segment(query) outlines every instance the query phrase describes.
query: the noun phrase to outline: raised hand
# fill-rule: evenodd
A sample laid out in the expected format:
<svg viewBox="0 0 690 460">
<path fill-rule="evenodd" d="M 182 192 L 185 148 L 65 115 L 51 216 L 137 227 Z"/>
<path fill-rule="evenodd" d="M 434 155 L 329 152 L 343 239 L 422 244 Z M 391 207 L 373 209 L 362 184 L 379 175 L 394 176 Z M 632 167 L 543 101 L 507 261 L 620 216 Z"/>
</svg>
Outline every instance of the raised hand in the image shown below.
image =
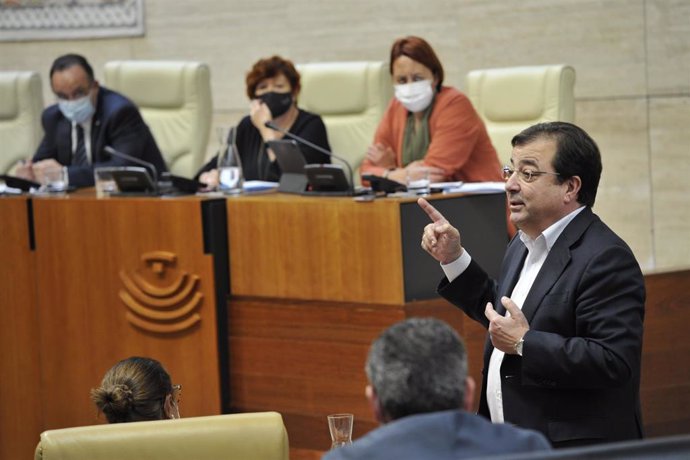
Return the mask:
<svg viewBox="0 0 690 460">
<path fill-rule="evenodd" d="M 463 250 L 459 231 L 448 222 L 442 214 L 423 198 L 418 198 L 418 205 L 423 209 L 433 222 L 425 226 L 421 243 L 422 248 L 437 260 L 443 264 L 447 264 L 454 261 L 462 255 Z"/>
</svg>

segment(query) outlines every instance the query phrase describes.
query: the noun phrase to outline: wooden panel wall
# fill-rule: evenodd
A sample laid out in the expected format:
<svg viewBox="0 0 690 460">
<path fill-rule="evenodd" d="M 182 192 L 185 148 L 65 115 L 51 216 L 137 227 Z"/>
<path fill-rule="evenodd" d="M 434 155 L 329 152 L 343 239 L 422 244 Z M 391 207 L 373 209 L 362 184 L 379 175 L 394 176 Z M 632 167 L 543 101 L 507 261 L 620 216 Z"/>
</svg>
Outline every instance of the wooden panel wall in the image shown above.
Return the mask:
<svg viewBox="0 0 690 460">
<path fill-rule="evenodd" d="M 282 413 L 289 433 L 291 449 L 323 451 L 331 446 L 325 415 L 338 412 L 349 412 L 355 414 L 354 439 L 378 426 L 363 394 L 367 382 L 364 367 L 370 344 L 383 330 L 392 324 L 412 316 L 434 316 L 446 320 L 456 328 L 465 339 L 471 359 L 470 374 L 480 381 L 481 363 L 484 335 L 482 327 L 467 320 L 461 312 L 443 300 L 417 302 L 398 306 L 266 299 L 232 298 L 228 320 L 233 410 L 250 411 L 272 409 Z"/>
<path fill-rule="evenodd" d="M 330 444 L 325 415 L 336 412 L 351 412 L 355 414 L 354 439 L 375 428 L 376 424 L 363 394 L 366 381 L 364 365 L 370 343 L 383 329 L 396 322 L 412 316 L 435 316 L 450 323 L 464 338 L 469 354 L 469 373 L 480 385 L 485 330 L 477 323 L 466 318 L 463 313 L 443 300 L 415 302 L 399 306 L 241 298 L 232 298 L 230 303 L 229 326 L 230 335 L 232 398 L 233 409 L 243 411 L 276 409 L 283 414 L 288 430 L 293 458 L 317 458 Z M 690 339 L 681 326 L 690 319 L 690 271 L 646 276 L 648 293 L 646 311 L 641 394 L 646 435 L 652 437 L 690 432 L 690 368 L 687 357 L 690 353 Z M 478 406 L 479 391 L 475 396 L 475 410 Z"/>
<path fill-rule="evenodd" d="M 647 436 L 662 436 L 676 434 L 685 434 L 690 432 L 690 357 L 690 337 L 685 326 L 690 323 L 690 271 L 649 275 L 645 277 L 647 295 L 642 364 L 641 387 L 642 414 Z"/>
</svg>

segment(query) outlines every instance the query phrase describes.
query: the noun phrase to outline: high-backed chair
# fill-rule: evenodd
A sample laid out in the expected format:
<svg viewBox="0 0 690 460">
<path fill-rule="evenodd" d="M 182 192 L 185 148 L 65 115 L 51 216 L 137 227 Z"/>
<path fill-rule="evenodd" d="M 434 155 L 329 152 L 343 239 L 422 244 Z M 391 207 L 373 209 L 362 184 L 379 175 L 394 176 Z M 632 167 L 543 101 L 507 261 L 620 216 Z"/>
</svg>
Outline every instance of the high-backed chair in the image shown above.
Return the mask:
<svg viewBox="0 0 690 460">
<path fill-rule="evenodd" d="M 0 140 L 0 173 L 8 173 L 20 159 L 32 157 L 41 141 L 43 134 L 41 123 L 41 115 L 43 108 L 43 100 L 41 78 L 38 72 L 30 71 L 2 71 L 0 75 Z"/>
<path fill-rule="evenodd" d="M 137 104 L 156 141 L 171 172 L 178 175 L 192 177 L 201 166 L 205 156 L 212 121 L 212 107 L 209 66 L 199 62 L 171 61 L 145 61 L 113 61 L 106 63 L 104 85 L 123 94 Z"/>
<path fill-rule="evenodd" d="M 224 459 L 287 460 L 289 456 L 289 448 L 287 434 L 280 414 L 275 412 L 252 413 L 186 418 L 171 420 L 110 424 L 51 430 L 42 433 L 35 452 L 35 460 L 158 460 L 209 460 Z"/>
<path fill-rule="evenodd" d="M 387 65 L 382 62 L 330 62 L 302 64 L 296 66 L 301 75 L 301 92 L 299 96 L 299 106 L 304 109 L 321 115 L 326 126 L 330 145 L 333 152 L 346 158 L 352 167 L 357 183 L 359 175 L 357 170 L 366 153 L 367 148 L 373 140 L 374 133 L 392 95 L 392 85 Z"/>
<path fill-rule="evenodd" d="M 467 94 L 479 114 L 486 124 L 489 136 L 501 159 L 505 163 L 509 160 L 511 149 L 510 142 L 513 136 L 525 128 L 536 123 L 546 121 L 561 121 L 574 122 L 575 114 L 574 86 L 575 80 L 575 69 L 566 65 L 546 65 L 474 70 L 467 74 Z"/>
</svg>

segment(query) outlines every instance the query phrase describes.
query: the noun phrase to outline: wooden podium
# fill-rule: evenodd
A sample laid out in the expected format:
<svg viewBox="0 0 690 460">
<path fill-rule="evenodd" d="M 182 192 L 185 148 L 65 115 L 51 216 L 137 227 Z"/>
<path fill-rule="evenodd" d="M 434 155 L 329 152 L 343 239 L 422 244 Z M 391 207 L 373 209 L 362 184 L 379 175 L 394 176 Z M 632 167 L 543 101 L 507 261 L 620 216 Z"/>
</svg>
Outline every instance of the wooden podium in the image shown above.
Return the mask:
<svg viewBox="0 0 690 460">
<path fill-rule="evenodd" d="M 227 253 L 225 200 L 139 198 L 97 199 L 90 194 L 80 192 L 62 197 L 0 199 L 0 213 L 5 229 L 1 249 L 11 262 L 2 264 L 0 298 L 5 319 L 2 326 L 2 387 L 3 392 L 0 458 L 30 458 L 42 430 L 106 422 L 89 399 L 89 389 L 98 386 L 106 370 L 119 360 L 135 355 L 152 357 L 161 361 L 176 383 L 183 384 L 182 416 L 220 414 L 222 409 L 221 388 L 228 388 L 225 348 L 225 325 L 227 289 Z"/>
<path fill-rule="evenodd" d="M 442 299 L 437 298 L 436 287 L 443 274 L 437 262 L 422 250 L 420 243 L 423 229 L 430 221 L 413 198 L 386 198 L 368 202 L 356 202 L 352 198 L 310 197 L 271 194 L 227 199 L 231 296 L 228 321 L 231 377 L 231 410 L 250 411 L 272 409 L 282 413 L 289 433 L 291 449 L 325 451 L 331 444 L 325 415 L 338 412 L 355 413 L 354 437 L 358 437 L 377 426 L 364 397 L 365 380 L 364 365 L 370 343 L 389 325 L 411 316 L 437 316 L 453 324 L 465 338 L 471 356 L 480 357 L 486 332 Z M 497 274 L 507 242 L 504 194 L 433 196 L 433 203 L 449 220 L 462 229 L 463 246 L 492 273 Z M 470 373 L 479 379 L 481 359 L 471 359 Z"/>
<path fill-rule="evenodd" d="M 41 377 L 40 344 L 38 330 L 38 314 L 34 276 L 35 261 L 31 247 L 30 228 L 31 202 L 25 197 L 2 197 L 0 201 L 0 222 L 3 226 L 0 241 L 0 308 L 2 316 L 0 323 L 0 392 L 2 399 L 0 406 L 0 459 L 31 458 L 43 425 L 43 409 L 41 401 Z"/>
</svg>

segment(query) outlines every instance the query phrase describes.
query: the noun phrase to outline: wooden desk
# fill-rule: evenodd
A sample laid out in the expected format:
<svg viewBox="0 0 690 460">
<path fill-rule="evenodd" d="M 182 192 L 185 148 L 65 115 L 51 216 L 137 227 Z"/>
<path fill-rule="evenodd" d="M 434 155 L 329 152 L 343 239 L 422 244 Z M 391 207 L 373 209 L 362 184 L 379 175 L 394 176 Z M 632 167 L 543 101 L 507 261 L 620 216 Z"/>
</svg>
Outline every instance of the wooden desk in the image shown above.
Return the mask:
<svg viewBox="0 0 690 460">
<path fill-rule="evenodd" d="M 0 220 L 2 231 L 0 239 L 0 309 L 2 316 L 0 323 L 0 404 L 0 459 L 31 458 L 43 425 L 43 409 L 41 401 L 41 371 L 39 337 L 37 326 L 39 313 L 37 309 L 34 277 L 35 259 L 31 250 L 30 225 L 30 201 L 23 197 L 1 197 L 0 202 Z"/>
</svg>

